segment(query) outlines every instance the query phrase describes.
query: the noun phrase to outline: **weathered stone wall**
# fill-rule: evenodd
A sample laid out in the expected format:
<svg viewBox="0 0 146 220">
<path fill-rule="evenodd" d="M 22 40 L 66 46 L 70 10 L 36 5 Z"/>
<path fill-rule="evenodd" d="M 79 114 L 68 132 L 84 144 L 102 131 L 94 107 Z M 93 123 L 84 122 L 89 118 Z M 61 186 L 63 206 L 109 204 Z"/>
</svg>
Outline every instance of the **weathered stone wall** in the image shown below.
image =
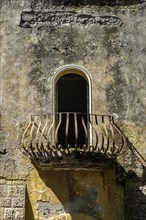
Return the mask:
<svg viewBox="0 0 146 220">
<path fill-rule="evenodd" d="M 142 181 L 136 181 L 133 179 L 132 181 L 128 181 L 126 182 L 125 193 L 125 199 L 126 203 L 125 207 L 126 213 L 125 219 L 129 220 L 133 219 L 135 220 L 139 219 L 144 220 L 146 215 L 145 207 L 146 205 L 146 184 L 141 182 Z"/>
<path fill-rule="evenodd" d="M 146 216 L 144 207 L 145 203 L 145 192 L 146 178 L 144 169 L 146 157 L 146 120 L 145 116 L 146 112 L 146 75 L 145 71 L 146 63 L 146 12 L 145 1 L 132 0 L 128 1 L 71 1 L 9 0 L 1 0 L 1 73 L 2 102 L 1 109 L 1 128 L 0 135 L 1 139 L 0 162 L 1 166 L 0 177 L 5 182 L 2 188 L 8 189 L 12 180 L 15 189 L 15 181 L 22 180 L 28 180 L 28 196 L 26 200 L 29 200 L 29 210 L 26 215 L 26 219 L 45 219 L 40 210 L 43 203 L 45 207 L 50 209 L 54 203 L 59 210 L 63 209 L 62 205 L 67 204 L 72 204 L 69 195 L 66 191 L 73 188 L 75 199 L 82 200 L 91 186 L 91 196 L 95 189 L 95 194 L 100 195 L 99 200 L 94 198 L 91 202 L 92 211 L 99 205 L 103 211 L 103 215 L 99 216 L 99 219 L 110 220 L 124 219 L 124 211 L 123 198 L 125 189 L 125 220 L 144 220 Z M 73 63 L 86 69 L 90 73 L 92 80 L 92 112 L 99 114 L 114 114 L 119 116 L 117 123 L 129 140 L 129 146 L 118 159 L 118 165 L 123 171 L 117 170 L 118 184 L 116 181 L 115 173 L 112 181 L 109 173 L 115 171 L 115 167 L 103 172 L 111 184 L 104 183 L 104 178 L 101 172 L 87 170 L 83 172 L 71 171 L 71 176 L 73 180 L 74 187 L 71 187 L 67 180 L 67 172 L 61 170 L 59 174 L 48 171 L 44 175 L 43 170 L 38 177 L 37 171 L 26 157 L 20 152 L 19 137 L 28 122 L 30 114 L 37 114 L 41 112 L 52 112 L 53 99 L 52 96 L 52 77 L 56 71 L 64 65 Z M 9 211 L 13 213 L 11 219 L 16 218 L 17 212 L 14 203 L 15 198 L 8 197 L 12 201 L 11 206 L 7 207 L 2 203 L 2 219 L 7 220 L 6 215 Z M 80 214 L 74 217 L 69 212 L 65 215 L 60 210 L 57 219 L 94 219 L 98 219 L 91 214 L 87 216 Z M 7 198 L 8 194 L 3 190 L 4 194 L 3 198 Z M 110 197 L 110 203 L 108 207 L 107 203 Z M 24 210 L 24 204 L 19 208 Z M 55 182 L 60 181 L 60 186 Z M 52 208 L 52 213 L 55 213 L 54 208 Z M 44 194 L 47 189 L 46 198 Z M 87 205 L 83 204 L 85 210 Z M 35 196 L 32 196 L 33 189 Z M 60 195 L 60 202 L 57 200 Z M 40 183 L 40 188 L 36 182 Z M 47 180 L 48 176 L 52 179 Z M 115 212 L 114 205 L 117 207 Z M 23 195 L 20 199 L 24 199 Z M 53 201 L 50 205 L 49 201 Z M 10 205 L 9 201 L 6 205 Z"/>
</svg>

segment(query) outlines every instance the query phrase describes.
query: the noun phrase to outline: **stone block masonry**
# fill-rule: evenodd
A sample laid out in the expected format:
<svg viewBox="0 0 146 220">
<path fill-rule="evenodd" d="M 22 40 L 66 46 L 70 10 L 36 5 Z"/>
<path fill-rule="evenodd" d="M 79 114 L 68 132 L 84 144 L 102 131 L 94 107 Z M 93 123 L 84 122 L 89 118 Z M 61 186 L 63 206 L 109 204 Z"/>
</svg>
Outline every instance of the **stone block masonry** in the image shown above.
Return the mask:
<svg viewBox="0 0 146 220">
<path fill-rule="evenodd" d="M 24 220 L 25 218 L 25 181 L 15 180 L 10 180 L 0 179 L 0 219 L 3 220 Z"/>
</svg>

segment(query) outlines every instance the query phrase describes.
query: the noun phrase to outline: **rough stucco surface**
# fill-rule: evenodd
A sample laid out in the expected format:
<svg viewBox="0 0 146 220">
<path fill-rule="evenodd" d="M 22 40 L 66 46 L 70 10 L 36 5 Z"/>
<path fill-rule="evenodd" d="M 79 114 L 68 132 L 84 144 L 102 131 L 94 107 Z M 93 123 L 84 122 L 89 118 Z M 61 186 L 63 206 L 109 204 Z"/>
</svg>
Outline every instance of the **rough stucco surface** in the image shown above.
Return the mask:
<svg viewBox="0 0 146 220">
<path fill-rule="evenodd" d="M 86 219 L 90 220 L 95 219 L 104 219 L 108 220 L 113 219 L 117 219 L 122 220 L 124 215 L 123 210 L 124 203 L 123 192 L 123 188 L 121 184 L 116 184 L 117 179 L 115 171 L 111 166 L 109 169 L 101 170 L 93 170 L 87 173 L 87 170 L 79 171 L 66 171 L 62 172 L 58 171 L 50 171 L 49 173 L 43 172 L 39 170 L 32 171 L 30 176 L 28 179 L 27 187 L 30 197 L 31 204 L 35 204 L 33 208 L 34 214 L 33 218 L 36 219 L 38 215 L 42 219 L 57 219 L 59 215 L 68 216 L 68 219 Z M 30 216 L 29 212 L 26 216 Z"/>
<path fill-rule="evenodd" d="M 52 207 L 52 203 L 56 205 L 61 204 L 58 209 L 62 211 L 66 204 L 71 205 L 67 192 L 60 194 L 67 197 L 60 203 L 55 196 L 54 202 L 49 203 L 54 198 L 51 192 L 53 185 L 42 186 L 39 193 L 32 198 L 33 187 L 36 191 L 34 180 L 42 181 L 41 177 L 34 178 L 33 173 L 37 172 L 28 159 L 20 152 L 19 136 L 23 131 L 28 122 L 30 114 L 44 112 L 52 112 L 52 77 L 56 71 L 64 65 L 73 63 L 83 67 L 90 73 L 92 80 L 92 112 L 100 114 L 111 114 L 115 113 L 119 117 L 117 123 L 127 137 L 131 144 L 129 146 L 134 150 L 136 157 L 128 147 L 118 159 L 118 165 L 124 170 L 121 174 L 117 170 L 117 175 L 121 177 L 121 182 L 123 189 L 119 185 L 119 204 L 117 202 L 117 216 L 112 216 L 108 211 L 108 207 L 103 209 L 107 194 L 100 195 L 98 181 L 93 179 L 93 172 L 87 171 L 87 175 L 95 183 L 88 186 L 88 181 L 84 177 L 85 183 L 83 192 L 81 186 L 76 186 L 82 178 L 82 174 L 74 171 L 74 176 L 73 181 L 75 185 L 75 194 L 82 192 L 81 197 L 75 196 L 82 200 L 90 187 L 96 188 L 96 193 L 102 197 L 98 202 L 98 197 L 92 200 L 92 209 L 90 218 L 94 219 L 93 210 L 97 210 L 97 206 L 103 210 L 103 214 L 97 217 L 107 220 L 111 220 L 124 219 L 123 195 L 125 190 L 125 220 L 144 220 L 146 217 L 144 206 L 146 202 L 145 196 L 146 172 L 144 167 L 146 158 L 146 72 L 146 10 L 145 1 L 114 1 L 79 1 L 43 1 L 35 0 L 31 2 L 26 0 L 1 0 L 1 87 L 2 93 L 1 104 L 1 121 L 0 140 L 1 138 L 0 161 L 1 166 L 0 173 L 1 179 L 22 181 L 28 179 L 28 198 L 32 207 L 34 214 L 29 211 L 30 216 L 34 215 L 37 220 L 42 213 L 36 209 L 41 209 L 43 202 L 45 207 Z M 70 212 L 75 215 L 72 219 L 89 219 L 85 214 L 81 213 L 77 215 L 71 207 L 65 215 L 60 212 L 55 219 L 71 219 Z M 7 206 L 3 205 L 0 209 L 4 216 L 7 211 Z M 50 192 L 45 195 L 50 196 L 50 200 L 43 195 L 43 187 Z M 52 179 L 54 186 L 59 179 L 55 173 Z M 95 176 L 103 182 L 103 176 L 98 171 Z M 114 181 L 112 191 L 108 196 L 112 194 L 117 188 L 117 183 Z M 64 183 L 64 190 L 70 188 L 68 183 Z M 30 185 L 30 180 L 34 181 L 34 185 Z M 104 192 L 104 183 L 100 191 Z M 142 210 L 139 213 L 134 211 L 138 209 Z M 110 202 L 114 206 L 115 199 Z M 45 178 L 52 174 L 46 174 Z M 108 213 L 106 218 L 103 216 Z M 64 171 L 61 171 L 64 177 Z M 79 179 L 76 182 L 75 177 Z M 48 202 L 47 206 L 44 202 Z M 139 154 L 135 151 L 138 150 Z"/>
</svg>

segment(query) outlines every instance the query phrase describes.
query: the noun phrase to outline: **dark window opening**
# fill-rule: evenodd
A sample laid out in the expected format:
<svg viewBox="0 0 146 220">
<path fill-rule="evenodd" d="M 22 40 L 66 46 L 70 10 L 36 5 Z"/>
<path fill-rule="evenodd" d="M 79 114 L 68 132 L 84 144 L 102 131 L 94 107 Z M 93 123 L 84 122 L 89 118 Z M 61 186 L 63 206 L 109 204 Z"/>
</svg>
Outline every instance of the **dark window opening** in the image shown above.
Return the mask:
<svg viewBox="0 0 146 220">
<path fill-rule="evenodd" d="M 69 144 L 69 145 L 74 147 L 76 145 L 82 147 L 87 141 L 85 135 L 85 129 L 83 125 L 83 120 L 82 122 L 83 119 L 87 128 L 87 124 L 88 102 L 88 86 L 87 82 L 82 76 L 75 74 L 66 74 L 68 75 L 64 75 L 58 80 L 57 85 L 57 103 L 56 107 L 58 112 L 62 112 L 62 118 L 58 134 L 58 144 L 60 144 L 65 147 Z M 66 112 L 69 112 L 69 117 L 68 134 L 66 137 L 67 116 Z M 76 113 L 78 114 L 73 114 Z"/>
</svg>

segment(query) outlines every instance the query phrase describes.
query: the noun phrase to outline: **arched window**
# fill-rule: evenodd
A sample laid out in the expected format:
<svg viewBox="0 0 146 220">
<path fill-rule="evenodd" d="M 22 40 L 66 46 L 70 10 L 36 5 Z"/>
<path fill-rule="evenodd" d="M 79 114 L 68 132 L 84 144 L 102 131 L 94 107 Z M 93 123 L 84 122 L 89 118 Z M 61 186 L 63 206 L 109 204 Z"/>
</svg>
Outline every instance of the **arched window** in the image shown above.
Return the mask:
<svg viewBox="0 0 146 220">
<path fill-rule="evenodd" d="M 89 141 L 89 134 L 88 137 L 88 141 L 86 138 L 86 132 L 89 132 L 89 127 L 87 123 L 87 119 L 88 115 L 91 111 L 91 83 L 89 74 L 85 70 L 78 66 L 74 65 L 67 65 L 58 71 L 53 78 L 54 92 L 54 96 L 53 94 L 54 100 L 54 112 L 57 116 L 55 118 L 56 124 L 56 128 L 58 125 L 58 144 L 65 146 L 67 145 L 74 146 L 76 145 L 81 147 Z"/>
</svg>

